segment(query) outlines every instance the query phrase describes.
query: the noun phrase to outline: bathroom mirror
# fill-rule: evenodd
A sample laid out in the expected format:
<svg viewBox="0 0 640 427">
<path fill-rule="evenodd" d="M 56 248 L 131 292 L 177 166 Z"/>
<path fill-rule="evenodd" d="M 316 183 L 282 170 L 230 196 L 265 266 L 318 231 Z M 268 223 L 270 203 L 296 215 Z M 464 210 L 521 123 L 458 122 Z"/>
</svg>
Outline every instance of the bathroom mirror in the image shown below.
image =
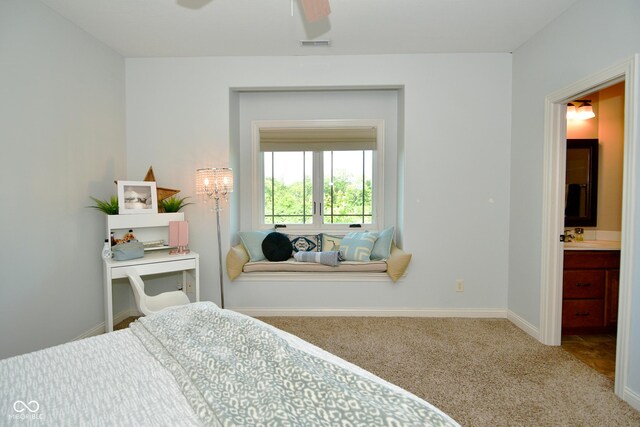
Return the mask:
<svg viewBox="0 0 640 427">
<path fill-rule="evenodd" d="M 597 226 L 597 220 L 598 154 L 599 150 L 598 139 L 567 139 L 566 162 L 565 201 L 565 227 L 588 226 Z"/>
</svg>

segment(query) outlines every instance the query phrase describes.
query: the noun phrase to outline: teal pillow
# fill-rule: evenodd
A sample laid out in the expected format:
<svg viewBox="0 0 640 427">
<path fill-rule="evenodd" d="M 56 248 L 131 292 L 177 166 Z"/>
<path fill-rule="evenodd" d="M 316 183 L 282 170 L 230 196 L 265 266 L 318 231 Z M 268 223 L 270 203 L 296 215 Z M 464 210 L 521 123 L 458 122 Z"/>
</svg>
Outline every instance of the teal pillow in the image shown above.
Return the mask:
<svg viewBox="0 0 640 427">
<path fill-rule="evenodd" d="M 385 260 L 389 258 L 394 235 L 394 226 L 385 229 L 379 233 L 377 240 L 376 240 L 370 256 L 371 260 Z"/>
<path fill-rule="evenodd" d="M 250 257 L 250 262 L 253 262 L 267 260 L 262 250 L 262 242 L 271 231 L 247 231 L 245 232 L 239 232 L 240 238 L 242 243 Z"/>
<path fill-rule="evenodd" d="M 340 243 L 340 251 L 343 257 L 347 261 L 370 261 L 371 252 L 378 237 L 378 232 L 351 232 L 344 236 Z"/>
</svg>

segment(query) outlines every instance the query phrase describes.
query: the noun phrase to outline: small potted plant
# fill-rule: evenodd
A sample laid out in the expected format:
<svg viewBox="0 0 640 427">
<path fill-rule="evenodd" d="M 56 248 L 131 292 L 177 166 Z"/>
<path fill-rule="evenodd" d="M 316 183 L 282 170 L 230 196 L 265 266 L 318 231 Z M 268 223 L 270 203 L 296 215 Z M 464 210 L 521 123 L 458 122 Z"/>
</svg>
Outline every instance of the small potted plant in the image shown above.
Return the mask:
<svg viewBox="0 0 640 427">
<path fill-rule="evenodd" d="M 167 213 L 172 213 L 177 212 L 184 207 L 194 203 L 185 203 L 185 201 L 188 197 L 180 198 L 173 196 L 169 198 L 164 200 L 163 200 L 158 203 L 161 210 Z"/>
<path fill-rule="evenodd" d="M 87 207 L 96 209 L 108 215 L 117 215 L 119 212 L 118 200 L 117 196 L 111 196 L 109 200 L 102 200 L 89 196 L 95 203 L 95 205 L 89 206 Z"/>
</svg>

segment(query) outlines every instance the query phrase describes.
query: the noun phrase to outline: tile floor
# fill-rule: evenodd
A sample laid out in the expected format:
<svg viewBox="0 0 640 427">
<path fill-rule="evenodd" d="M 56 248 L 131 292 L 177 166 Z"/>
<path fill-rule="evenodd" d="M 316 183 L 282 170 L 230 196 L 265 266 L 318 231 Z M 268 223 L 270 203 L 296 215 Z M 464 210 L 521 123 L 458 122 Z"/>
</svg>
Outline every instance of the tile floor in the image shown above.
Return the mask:
<svg viewBox="0 0 640 427">
<path fill-rule="evenodd" d="M 589 366 L 613 380 L 615 375 L 616 334 L 595 334 L 593 335 L 562 335 L 561 347 Z"/>
</svg>

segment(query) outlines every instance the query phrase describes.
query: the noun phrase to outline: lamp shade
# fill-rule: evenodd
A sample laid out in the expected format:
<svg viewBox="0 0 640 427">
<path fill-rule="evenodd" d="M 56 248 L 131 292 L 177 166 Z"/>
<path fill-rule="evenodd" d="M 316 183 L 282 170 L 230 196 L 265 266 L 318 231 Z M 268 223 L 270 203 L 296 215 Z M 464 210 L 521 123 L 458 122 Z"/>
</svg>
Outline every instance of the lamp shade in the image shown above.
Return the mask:
<svg viewBox="0 0 640 427">
<path fill-rule="evenodd" d="M 577 114 L 577 118 L 583 120 L 594 118 L 595 116 L 592 105 L 588 102 L 585 102 L 582 106 L 578 108 Z"/>
<path fill-rule="evenodd" d="M 214 194 L 221 195 L 225 195 L 233 191 L 233 174 L 231 168 L 205 168 L 196 170 L 196 194 L 210 196 Z"/>
<path fill-rule="evenodd" d="M 567 109 L 566 118 L 569 120 L 585 120 L 590 119 L 595 117 L 595 114 L 590 100 L 576 100 L 567 104 Z M 580 105 L 577 109 L 576 107 L 576 102 Z"/>
</svg>

